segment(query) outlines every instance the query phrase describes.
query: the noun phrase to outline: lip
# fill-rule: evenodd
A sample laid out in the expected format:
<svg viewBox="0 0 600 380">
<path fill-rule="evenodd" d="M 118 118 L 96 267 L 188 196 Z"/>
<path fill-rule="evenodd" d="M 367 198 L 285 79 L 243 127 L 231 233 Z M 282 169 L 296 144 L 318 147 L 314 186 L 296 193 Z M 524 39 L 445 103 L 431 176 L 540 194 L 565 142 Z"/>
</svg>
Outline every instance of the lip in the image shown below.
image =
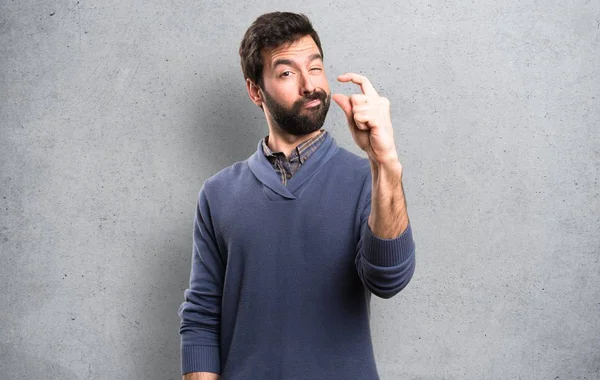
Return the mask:
<svg viewBox="0 0 600 380">
<path fill-rule="evenodd" d="M 311 108 L 319 105 L 322 102 L 318 99 L 314 99 L 316 100 L 311 100 L 311 101 L 305 104 L 303 108 Z"/>
</svg>

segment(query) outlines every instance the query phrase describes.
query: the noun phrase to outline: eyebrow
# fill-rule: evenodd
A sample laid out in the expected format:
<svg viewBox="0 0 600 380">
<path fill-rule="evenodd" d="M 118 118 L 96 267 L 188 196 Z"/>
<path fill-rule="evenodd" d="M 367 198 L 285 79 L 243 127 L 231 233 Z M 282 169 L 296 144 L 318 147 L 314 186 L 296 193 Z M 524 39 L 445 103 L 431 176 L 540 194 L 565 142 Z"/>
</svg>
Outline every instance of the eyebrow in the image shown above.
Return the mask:
<svg viewBox="0 0 600 380">
<path fill-rule="evenodd" d="M 288 59 L 277 59 L 273 64 L 273 68 L 275 68 L 279 65 L 287 65 L 292 66 L 294 62 L 292 60 Z M 319 59 L 323 60 L 321 54 L 317 53 L 315 53 L 309 57 L 309 62 L 311 62 L 315 60 Z"/>
</svg>

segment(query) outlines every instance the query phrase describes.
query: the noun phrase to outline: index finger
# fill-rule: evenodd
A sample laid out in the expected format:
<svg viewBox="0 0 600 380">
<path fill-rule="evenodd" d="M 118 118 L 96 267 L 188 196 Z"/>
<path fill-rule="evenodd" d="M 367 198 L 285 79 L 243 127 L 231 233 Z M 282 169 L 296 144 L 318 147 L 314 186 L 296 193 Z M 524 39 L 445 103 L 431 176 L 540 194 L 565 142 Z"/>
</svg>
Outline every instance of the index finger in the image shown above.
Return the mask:
<svg viewBox="0 0 600 380">
<path fill-rule="evenodd" d="M 341 75 L 337 79 L 341 82 L 351 82 L 360 86 L 363 93 L 368 96 L 378 96 L 378 94 L 369 80 L 365 77 L 361 75 L 354 73 L 346 73 Z"/>
</svg>

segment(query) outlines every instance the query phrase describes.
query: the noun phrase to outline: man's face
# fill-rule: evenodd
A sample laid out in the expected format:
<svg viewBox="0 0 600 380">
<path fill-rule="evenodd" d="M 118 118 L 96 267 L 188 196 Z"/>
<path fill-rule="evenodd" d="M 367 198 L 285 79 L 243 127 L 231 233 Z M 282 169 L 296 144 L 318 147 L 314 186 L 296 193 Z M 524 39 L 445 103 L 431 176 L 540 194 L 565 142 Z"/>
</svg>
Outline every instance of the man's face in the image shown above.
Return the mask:
<svg viewBox="0 0 600 380">
<path fill-rule="evenodd" d="M 264 63 L 262 92 L 263 98 L 263 106 L 268 117 L 279 127 L 287 133 L 298 136 L 308 134 L 320 129 L 324 123 L 330 103 L 331 96 L 324 70 L 322 58 L 318 48 L 311 36 L 305 36 L 291 45 L 279 47 L 262 53 Z"/>
</svg>

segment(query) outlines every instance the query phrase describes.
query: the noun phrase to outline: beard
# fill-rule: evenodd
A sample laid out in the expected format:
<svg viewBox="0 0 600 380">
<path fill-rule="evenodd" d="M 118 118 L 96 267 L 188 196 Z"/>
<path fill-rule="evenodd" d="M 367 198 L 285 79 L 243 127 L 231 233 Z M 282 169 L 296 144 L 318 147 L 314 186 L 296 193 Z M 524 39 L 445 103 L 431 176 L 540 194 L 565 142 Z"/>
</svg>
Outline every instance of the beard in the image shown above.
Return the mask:
<svg viewBox="0 0 600 380">
<path fill-rule="evenodd" d="M 288 133 L 295 136 L 300 136 L 309 134 L 320 129 L 324 123 L 329 107 L 331 99 L 331 94 L 327 94 L 323 89 L 316 89 L 311 93 L 306 95 L 301 99 L 297 100 L 290 109 L 285 108 L 274 99 L 263 89 L 265 103 L 274 121 L 279 128 Z M 303 108 L 309 101 L 320 99 L 319 105 L 308 108 Z"/>
</svg>

